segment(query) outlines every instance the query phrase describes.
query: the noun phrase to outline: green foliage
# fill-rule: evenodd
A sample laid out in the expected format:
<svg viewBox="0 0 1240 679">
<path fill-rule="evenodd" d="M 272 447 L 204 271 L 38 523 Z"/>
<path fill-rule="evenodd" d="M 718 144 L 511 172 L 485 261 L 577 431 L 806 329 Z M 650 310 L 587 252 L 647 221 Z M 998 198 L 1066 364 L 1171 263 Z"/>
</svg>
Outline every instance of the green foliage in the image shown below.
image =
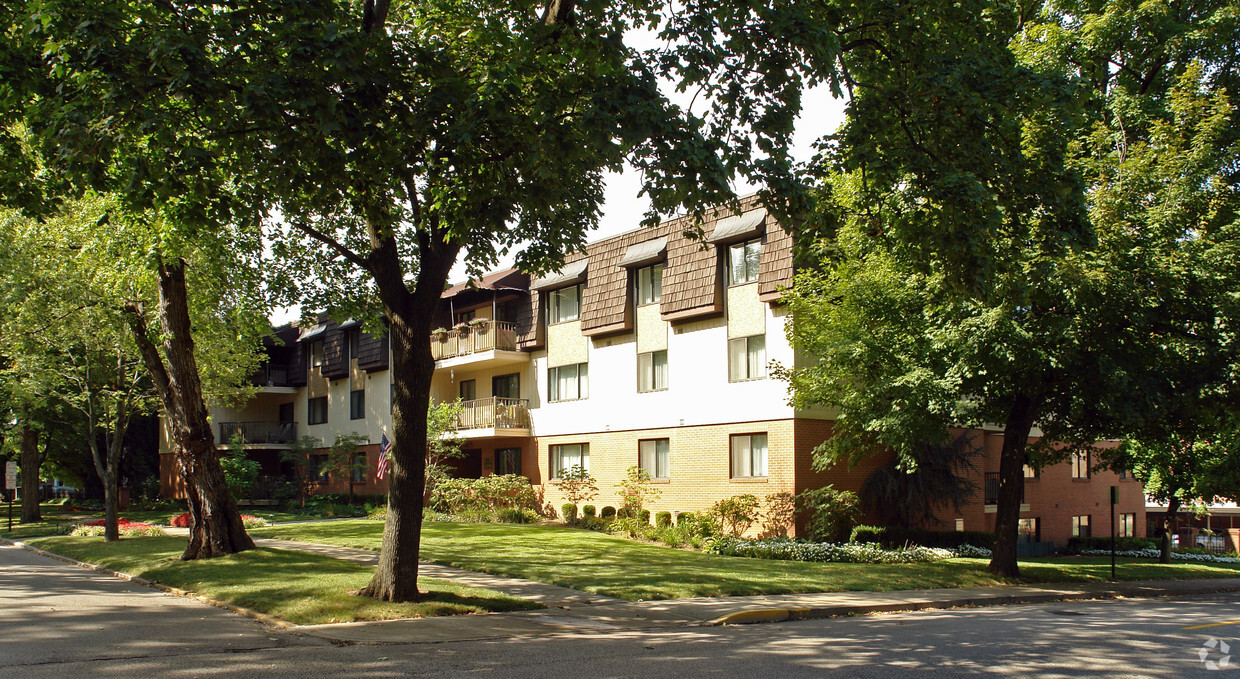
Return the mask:
<svg viewBox="0 0 1240 679">
<path fill-rule="evenodd" d="M 974 461 L 981 452 L 977 444 L 967 436 L 961 435 L 948 445 L 925 444 L 917 451 L 915 467 L 910 470 L 899 460 L 874 471 L 863 484 L 859 493 L 862 505 L 866 510 L 877 513 L 887 522 L 907 527 L 927 523 L 941 523 L 935 513 L 936 508 L 951 507 L 957 508 L 970 501 L 978 488 L 968 477 L 977 471 Z"/>
<path fill-rule="evenodd" d="M 1110 551 L 1113 540 L 1109 537 L 1071 537 L 1067 543 L 1066 552 L 1070 554 L 1078 553 L 1084 549 L 1098 549 Z M 1158 548 L 1158 540 L 1154 538 L 1128 537 L 1115 537 L 1115 547 L 1117 551 L 1153 549 Z"/>
<path fill-rule="evenodd" d="M 620 489 L 618 493 L 622 504 L 621 509 L 630 517 L 640 517 L 643 508 L 647 503 L 658 499 L 662 495 L 662 491 L 653 485 L 649 473 L 638 465 L 628 467 L 625 478 L 615 486 Z M 649 512 L 646 512 L 647 516 L 645 523 L 649 523 L 648 516 Z"/>
<path fill-rule="evenodd" d="M 562 518 L 567 523 L 574 523 L 577 519 L 577 506 L 572 503 L 564 503 L 561 507 Z"/>
<path fill-rule="evenodd" d="M 536 514 L 540 507 L 539 499 L 526 477 L 515 475 L 492 475 L 474 479 L 449 478 L 440 482 L 435 489 L 430 506 L 440 512 L 477 521 L 485 521 L 495 517 L 503 509 L 527 510 Z"/>
<path fill-rule="evenodd" d="M 817 542 L 841 542 L 845 540 L 861 516 L 857 494 L 850 491 L 836 490 L 831 484 L 821 488 L 806 490 L 797 495 L 796 500 L 798 511 L 807 518 L 808 539 Z"/>
<path fill-rule="evenodd" d="M 459 399 L 451 402 L 432 402 L 428 409 L 427 418 L 426 489 L 427 496 L 433 495 L 435 486 L 449 476 L 450 460 L 463 458 L 464 454 L 461 448 L 463 441 L 457 434 L 457 427 L 463 408 Z"/>
<path fill-rule="evenodd" d="M 229 491 L 234 498 L 246 498 L 258 480 L 262 465 L 256 460 L 250 458 L 245 450 L 243 437 L 237 432 L 229 442 L 224 455 L 219 459 Z"/>
<path fill-rule="evenodd" d="M 779 493 L 769 494 L 764 499 L 765 507 L 763 523 L 759 538 L 774 538 L 787 537 L 794 526 L 796 515 L 796 509 L 795 496 L 790 492 L 784 491 Z"/>
<path fill-rule="evenodd" d="M 598 488 L 595 480 L 588 471 L 579 465 L 573 465 L 567 469 L 559 470 L 558 477 L 552 482 L 565 496 L 568 501 L 574 505 L 591 500 L 597 496 Z"/>
<path fill-rule="evenodd" d="M 515 507 L 502 507 L 495 512 L 496 521 L 500 523 L 506 523 L 529 524 L 540 522 L 542 518 L 538 513 L 530 509 L 519 508 Z"/>
<path fill-rule="evenodd" d="M 861 525 L 852 529 L 849 541 L 859 543 L 878 543 L 886 547 L 895 548 L 910 545 L 917 545 L 928 547 L 952 549 L 961 545 L 968 545 L 993 550 L 995 536 L 993 532 L 981 531 L 935 531 L 907 528 L 899 526 L 867 526 Z"/>
<path fill-rule="evenodd" d="M 760 504 L 758 498 L 752 494 L 745 494 L 719 500 L 710 509 L 708 515 L 718 525 L 720 534 L 738 537 L 744 534 L 758 519 L 760 515 Z"/>
<path fill-rule="evenodd" d="M 601 513 L 600 518 L 604 520 L 615 518 L 617 514 L 615 507 L 611 506 L 603 506 Z"/>
<path fill-rule="evenodd" d="M 582 516 L 587 519 L 596 517 L 596 509 L 594 505 L 587 504 L 582 507 Z"/>
<path fill-rule="evenodd" d="M 668 511 L 658 511 L 655 516 L 655 526 L 658 528 L 665 528 L 672 525 L 672 514 Z"/>
</svg>

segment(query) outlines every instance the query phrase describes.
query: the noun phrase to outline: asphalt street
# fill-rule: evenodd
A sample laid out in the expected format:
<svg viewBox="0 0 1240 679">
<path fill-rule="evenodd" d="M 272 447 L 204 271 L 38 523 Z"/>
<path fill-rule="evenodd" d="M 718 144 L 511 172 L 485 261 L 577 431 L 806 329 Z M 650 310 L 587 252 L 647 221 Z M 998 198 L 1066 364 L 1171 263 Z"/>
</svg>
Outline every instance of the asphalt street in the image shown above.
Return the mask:
<svg viewBox="0 0 1240 679">
<path fill-rule="evenodd" d="M 197 601 L 168 595 L 10 547 L 0 547 L 0 676 L 11 677 L 330 677 L 482 676 L 511 677 L 838 677 L 1035 675 L 1039 676 L 1240 677 L 1240 593 L 1171 599 L 1132 599 L 963 609 L 770 624 L 612 632 L 473 642 L 340 645 L 297 633 L 268 627 Z"/>
</svg>

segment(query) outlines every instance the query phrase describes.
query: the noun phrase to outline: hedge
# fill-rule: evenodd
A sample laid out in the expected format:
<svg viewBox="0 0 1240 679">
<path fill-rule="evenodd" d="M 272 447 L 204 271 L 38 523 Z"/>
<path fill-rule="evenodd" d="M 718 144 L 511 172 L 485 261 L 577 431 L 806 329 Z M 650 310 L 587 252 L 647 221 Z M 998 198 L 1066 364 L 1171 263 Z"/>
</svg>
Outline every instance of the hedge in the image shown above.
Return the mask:
<svg viewBox="0 0 1240 679">
<path fill-rule="evenodd" d="M 889 548 L 898 548 L 910 544 L 935 548 L 953 549 L 961 545 L 969 545 L 993 550 L 994 534 L 986 531 L 935 531 L 919 529 L 911 529 L 894 526 L 857 526 L 851 533 L 850 542 L 859 543 L 877 543 Z"/>
</svg>

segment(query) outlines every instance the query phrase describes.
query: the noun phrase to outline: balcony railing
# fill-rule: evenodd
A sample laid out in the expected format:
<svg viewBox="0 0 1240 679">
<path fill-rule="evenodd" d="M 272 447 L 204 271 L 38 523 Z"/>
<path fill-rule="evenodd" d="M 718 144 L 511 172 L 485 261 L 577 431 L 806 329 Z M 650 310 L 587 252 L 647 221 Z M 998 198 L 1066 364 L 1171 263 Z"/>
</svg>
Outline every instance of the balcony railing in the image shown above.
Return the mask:
<svg viewBox="0 0 1240 679">
<path fill-rule="evenodd" d="M 258 386 L 284 387 L 289 386 L 289 378 L 290 370 L 288 365 L 282 364 L 264 363 L 250 378 L 252 383 Z"/>
<path fill-rule="evenodd" d="M 264 421 L 252 421 L 248 422 L 220 422 L 220 437 L 217 444 L 229 444 L 235 435 L 240 435 L 243 443 L 252 444 L 286 444 L 293 443 L 297 438 L 297 430 L 296 423 L 288 422 Z"/>
<path fill-rule="evenodd" d="M 437 360 L 461 356 L 498 349 L 500 350 L 515 351 L 517 334 L 515 323 L 500 321 L 489 321 L 484 324 L 471 326 L 462 333 L 455 330 L 431 335 L 431 345 L 433 357 Z"/>
<path fill-rule="evenodd" d="M 987 472 L 984 476 L 984 505 L 997 505 L 999 496 L 1000 480 L 1000 474 L 997 472 Z M 1020 503 L 1024 504 L 1025 490 L 1022 478 L 1021 497 Z"/>
<path fill-rule="evenodd" d="M 470 429 L 493 428 L 530 429 L 530 416 L 527 399 L 492 397 L 463 402 L 458 428 L 463 430 Z"/>
</svg>

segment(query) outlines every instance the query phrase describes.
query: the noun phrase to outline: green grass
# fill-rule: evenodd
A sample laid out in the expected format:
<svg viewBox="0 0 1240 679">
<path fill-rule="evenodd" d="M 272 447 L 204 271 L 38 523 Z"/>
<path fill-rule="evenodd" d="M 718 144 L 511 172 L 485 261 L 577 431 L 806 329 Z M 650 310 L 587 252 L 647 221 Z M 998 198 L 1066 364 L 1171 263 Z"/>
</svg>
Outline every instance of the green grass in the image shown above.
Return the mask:
<svg viewBox="0 0 1240 679">
<path fill-rule="evenodd" d="M 66 534 L 72 525 L 105 518 L 103 510 L 72 510 L 72 503 L 61 504 L 41 503 L 40 508 L 43 521 L 25 524 L 20 523 L 20 508 L 15 502 L 12 530 L 8 530 L 7 504 L 0 504 L 0 537 L 17 540 L 23 540 L 34 537 Z M 158 525 L 167 525 L 168 520 L 185 510 L 125 510 L 118 513 L 121 518 Z M 265 507 L 244 507 L 241 513 L 261 517 L 273 522 L 301 521 L 314 518 L 289 512 L 279 511 Z"/>
<path fill-rule="evenodd" d="M 667 548 L 588 531 L 552 526 L 426 522 L 422 534 L 422 558 L 475 571 L 529 579 L 628 600 L 791 593 L 822 591 L 877 591 L 1010 584 L 1014 582 L 987 574 L 985 559 L 957 559 L 925 564 L 889 564 L 879 565 L 777 561 L 721 556 Z M 380 547 L 382 522 L 359 520 L 265 528 L 250 531 L 256 535 L 373 549 Z M 1066 558 L 1022 561 L 1023 581 L 1086 581 L 1109 579 L 1109 560 L 1100 558 Z M 1118 576 L 1123 579 L 1240 577 L 1240 567 L 1223 564 L 1160 564 L 1124 558 L 1119 565 Z"/>
<path fill-rule="evenodd" d="M 46 550 L 206 596 L 211 599 L 265 613 L 297 624 L 310 624 L 419 617 L 540 608 L 538 604 L 490 590 L 467 587 L 428 578 L 419 578 L 420 589 L 430 592 L 426 600 L 415 603 L 391 603 L 350 595 L 368 583 L 374 567 L 316 555 L 282 550 L 258 549 L 215 559 L 185 562 L 176 559 L 185 548 L 185 539 L 173 537 L 126 538 L 110 544 L 99 538 L 61 536 L 34 539 L 29 542 Z"/>
</svg>

